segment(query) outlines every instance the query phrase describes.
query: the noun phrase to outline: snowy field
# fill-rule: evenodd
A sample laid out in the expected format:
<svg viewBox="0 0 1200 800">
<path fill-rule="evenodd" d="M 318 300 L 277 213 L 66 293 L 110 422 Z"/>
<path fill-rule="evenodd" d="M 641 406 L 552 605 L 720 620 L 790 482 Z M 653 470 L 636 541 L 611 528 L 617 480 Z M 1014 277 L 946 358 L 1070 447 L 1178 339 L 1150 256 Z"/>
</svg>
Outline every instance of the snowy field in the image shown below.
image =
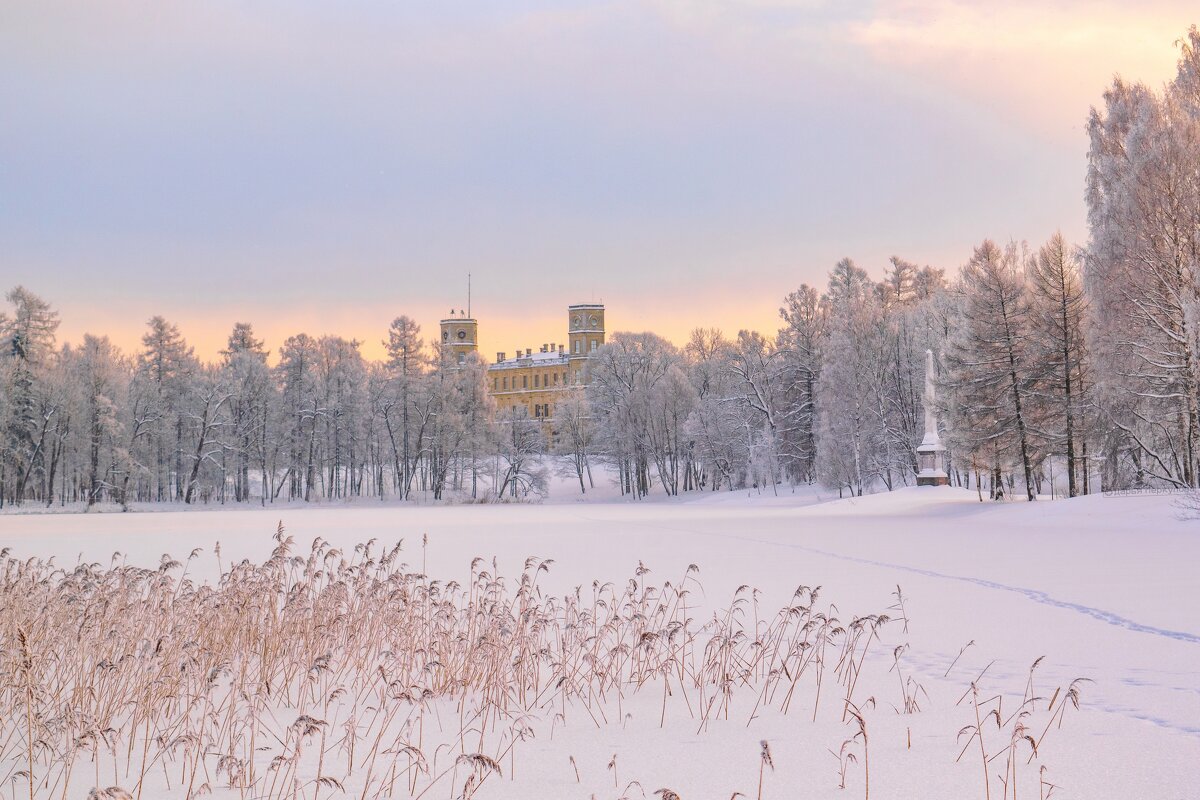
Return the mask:
<svg viewBox="0 0 1200 800">
<path fill-rule="evenodd" d="M 657 673 L 603 696 L 544 689 L 522 708 L 472 726 L 469 712 L 485 706 L 474 696 L 432 698 L 420 725 L 425 773 L 391 741 L 414 736 L 413 726 L 372 728 L 342 700 L 320 706 L 327 733 L 308 731 L 286 787 L 239 789 L 213 767 L 189 778 L 185 746 L 144 771 L 127 739 L 112 747 L 112 764 L 90 750 L 79 756 L 66 797 L 82 797 L 92 784 L 143 784 L 142 797 L 197 796 L 197 785 L 218 797 L 640 798 L 668 788 L 684 799 L 844 797 L 874 798 L 985 797 L 984 774 L 991 797 L 1195 799 L 1200 791 L 1200 523 L 1180 521 L 1169 497 L 1094 497 L 1059 502 L 980 504 L 973 492 L 923 488 L 819 504 L 814 496 L 725 494 L 668 502 L 606 502 L 495 506 L 302 508 L 122 514 L 0 516 L 0 544 L 15 559 L 54 557 L 59 567 L 113 560 L 154 569 L 165 552 L 185 563 L 189 580 L 211 582 L 241 558 L 261 563 L 271 557 L 280 521 L 303 557 L 318 536 L 351 561 L 355 546 L 373 539 L 378 552 L 404 540 L 400 560 L 433 579 L 477 586 L 480 569 L 505 578 L 511 595 L 530 556 L 554 562 L 533 572 L 540 595 L 595 597 L 594 580 L 645 598 L 646 586 L 688 586 L 684 615 L 696 630 L 696 649 L 664 684 Z M 787 670 L 788 648 L 767 641 L 786 628 L 769 626 L 781 608 L 806 604 L 842 621 L 843 634 L 832 633 L 823 689 L 816 659 L 802 675 L 804 646 Z M 694 670 L 714 632 L 701 630 L 715 613 L 722 619 L 744 585 L 725 630 L 746 634 L 730 645 L 733 679 L 705 686 Z M 356 723 L 371 729 L 357 735 L 364 753 L 385 729 L 392 771 L 380 766 L 370 777 L 345 765 L 345 730 Z M 4 795 L 28 796 L 19 753 L 20 726 L 5 721 Z M 282 701 L 270 711 L 282 731 L 301 714 L 298 703 Z M 289 744 L 275 740 L 257 755 L 264 770 Z M 738 674 L 736 666 L 774 647 L 772 658 Z M 844 710 L 847 696 L 860 711 L 867 736 Z M 884 613 L 890 621 L 850 627 L 850 620 Z M 769 744 L 773 766 L 762 769 L 761 740 Z M 457 757 L 485 753 L 501 771 L 478 761 Z M 975 681 L 984 748 L 976 736 Z M 796 589 L 820 586 L 817 601 Z M 784 700 L 789 683 L 796 689 L 790 708 Z M 836 663 L 849 646 L 851 666 Z M 514 719 L 524 732 L 513 743 Z M 1067 694 L 1075 685 L 1078 710 Z"/>
</svg>

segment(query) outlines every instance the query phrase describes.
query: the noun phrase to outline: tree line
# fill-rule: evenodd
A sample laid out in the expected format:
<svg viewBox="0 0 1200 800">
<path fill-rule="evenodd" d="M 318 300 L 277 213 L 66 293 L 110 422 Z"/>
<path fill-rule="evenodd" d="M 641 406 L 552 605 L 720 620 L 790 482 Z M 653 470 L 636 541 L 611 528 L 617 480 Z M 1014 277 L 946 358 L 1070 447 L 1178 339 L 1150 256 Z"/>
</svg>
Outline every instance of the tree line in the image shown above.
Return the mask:
<svg viewBox="0 0 1200 800">
<path fill-rule="evenodd" d="M 47 301 L 19 286 L 7 294 L 9 309 L 0 315 L 0 503 L 269 502 L 357 497 L 514 498 L 545 494 L 550 469 L 558 469 L 586 493 L 600 480 L 612 480 L 630 497 L 814 483 L 852 494 L 912 484 L 923 430 L 925 351 L 934 351 L 948 473 L 953 483 L 998 498 L 1152 486 L 1197 488 L 1200 478 L 1200 36 L 1194 27 L 1181 45 L 1177 77 L 1159 91 L 1117 78 L 1088 118 L 1088 244 L 1079 249 L 1057 234 L 1035 249 L 1023 243 L 982 240 L 955 274 L 893 257 L 878 280 L 847 258 L 834 265 L 823 289 L 805 284 L 784 299 L 775 333 L 697 328 L 682 347 L 652 333 L 617 333 L 589 359 L 587 384 L 563 390 L 549 426 L 516 408 L 499 415 L 488 395 L 487 367 L 478 357 L 451 363 L 410 317 L 397 317 L 386 334 L 384 359 L 366 360 L 358 342 L 335 336 L 292 335 L 271 355 L 248 323 L 235 324 L 217 362 L 200 361 L 177 327 L 159 316 L 150 320 L 137 353 L 123 354 L 107 337 L 88 335 L 75 345 L 57 343 L 58 315 Z"/>
</svg>

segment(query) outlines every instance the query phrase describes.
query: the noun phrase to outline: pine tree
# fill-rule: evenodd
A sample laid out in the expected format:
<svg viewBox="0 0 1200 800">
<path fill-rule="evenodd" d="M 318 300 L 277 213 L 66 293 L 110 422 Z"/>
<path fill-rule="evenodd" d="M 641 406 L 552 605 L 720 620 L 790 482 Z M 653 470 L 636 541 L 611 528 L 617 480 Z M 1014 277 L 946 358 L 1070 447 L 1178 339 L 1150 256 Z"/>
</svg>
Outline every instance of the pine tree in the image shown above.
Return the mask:
<svg viewBox="0 0 1200 800">
<path fill-rule="evenodd" d="M 1079 494 L 1077 459 L 1084 405 L 1082 379 L 1087 372 L 1084 322 L 1087 309 L 1079 258 L 1057 232 L 1030 260 L 1028 272 L 1031 301 L 1031 329 L 1036 350 L 1038 391 L 1048 401 L 1042 404 L 1048 416 L 1039 427 L 1055 441 L 1061 441 L 1065 449 L 1069 497 Z"/>
<path fill-rule="evenodd" d="M 234 500 L 243 503 L 250 499 L 250 469 L 252 463 L 260 472 L 260 502 L 265 503 L 269 494 L 266 464 L 266 440 L 268 433 L 272 387 L 264 342 L 255 337 L 252 326 L 248 323 L 236 323 L 228 338 L 226 347 L 222 352 L 222 380 L 229 392 L 228 407 L 230 422 L 229 446 L 233 454 Z"/>
<path fill-rule="evenodd" d="M 816 434 L 817 420 L 816 388 L 820 373 L 822 358 L 821 348 L 828 334 L 828 304 L 813 287 L 802 285 L 800 289 L 788 295 L 779 313 L 785 324 L 777 335 L 777 345 L 784 359 L 783 384 L 786 422 L 780 447 L 782 461 L 798 481 L 810 482 L 815 478 L 817 454 Z"/>
<path fill-rule="evenodd" d="M 153 464 L 152 496 L 154 500 L 183 499 L 184 491 L 182 475 L 184 468 L 184 401 L 192 381 L 199 367 L 199 363 L 177 327 L 156 315 L 147 323 L 148 330 L 142 339 L 143 348 L 137 359 L 138 379 L 147 383 L 150 421 L 148 462 Z"/>
<path fill-rule="evenodd" d="M 406 500 L 411 492 L 414 466 L 419 454 L 420 442 L 413 439 L 413 416 L 414 388 L 424 371 L 425 359 L 419 325 L 407 316 L 400 316 L 391 323 L 388 338 L 384 343 L 387 354 L 386 364 L 392 386 L 391 396 L 385 405 L 384 421 L 388 431 L 393 457 L 395 482 Z"/>
<path fill-rule="evenodd" d="M 124 434 L 119 406 L 128 380 L 124 359 L 107 338 L 86 335 L 72 360 L 75 384 L 79 391 L 81 430 L 85 438 L 84 449 L 86 453 L 84 495 L 86 505 L 89 509 L 107 495 L 111 495 L 131 466 L 128 452 L 122 448 Z"/>
<path fill-rule="evenodd" d="M 979 458 L 992 461 L 992 492 L 1002 492 L 1001 480 L 1006 457 L 1015 457 L 1024 477 L 1027 499 L 1033 501 L 1036 497 L 1033 469 L 1033 448 L 1027 416 L 1033 382 L 1031 349 L 1031 313 L 1020 248 L 1012 242 L 1003 250 L 987 239 L 975 251 L 962 273 L 960 290 L 963 294 L 962 331 L 952 342 L 946 357 L 951 383 L 957 395 L 958 413 L 956 424 Z"/>
<path fill-rule="evenodd" d="M 285 483 L 289 486 L 288 498 L 312 500 L 317 478 L 318 417 L 323 415 L 317 376 L 318 341 L 302 333 L 288 338 L 280 350 L 280 360 L 274 369 L 280 398 L 277 422 L 283 454 L 283 475 L 272 491 L 272 497 L 277 496 Z"/>
<path fill-rule="evenodd" d="M 20 503 L 34 474 L 45 467 L 45 453 L 52 419 L 55 413 L 54 400 L 46 393 L 46 374 L 52 369 L 55 352 L 55 336 L 59 323 L 58 315 L 45 300 L 18 285 L 5 296 L 12 307 L 11 315 L 0 316 L 0 365 L 2 369 L 4 428 L 0 467 L 0 507 L 6 500 Z"/>
</svg>

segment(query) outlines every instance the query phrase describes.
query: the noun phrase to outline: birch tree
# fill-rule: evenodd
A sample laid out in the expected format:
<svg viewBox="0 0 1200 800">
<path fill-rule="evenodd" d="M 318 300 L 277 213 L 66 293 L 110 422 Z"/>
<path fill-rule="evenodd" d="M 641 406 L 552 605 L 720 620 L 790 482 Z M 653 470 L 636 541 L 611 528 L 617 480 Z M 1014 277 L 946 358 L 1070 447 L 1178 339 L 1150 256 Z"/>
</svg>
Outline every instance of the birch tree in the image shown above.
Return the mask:
<svg viewBox="0 0 1200 800">
<path fill-rule="evenodd" d="M 1105 94 L 1103 109 L 1092 109 L 1088 127 L 1090 145 L 1087 191 L 1090 233 L 1085 279 L 1094 317 L 1089 344 L 1097 366 L 1098 399 L 1103 412 L 1104 480 L 1108 486 L 1153 483 L 1196 487 L 1200 404 L 1197 369 L 1197 272 L 1200 229 L 1200 91 L 1196 90 L 1200 67 L 1200 36 L 1194 26 L 1184 41 L 1176 79 L 1160 95 L 1147 87 L 1117 78 Z"/>
</svg>

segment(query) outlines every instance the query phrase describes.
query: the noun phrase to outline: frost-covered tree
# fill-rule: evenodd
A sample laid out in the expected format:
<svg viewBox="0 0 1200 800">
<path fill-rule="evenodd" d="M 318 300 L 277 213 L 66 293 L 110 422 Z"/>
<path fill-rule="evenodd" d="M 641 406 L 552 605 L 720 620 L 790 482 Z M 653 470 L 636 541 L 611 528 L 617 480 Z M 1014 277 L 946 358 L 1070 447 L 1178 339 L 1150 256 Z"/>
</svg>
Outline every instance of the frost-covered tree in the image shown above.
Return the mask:
<svg viewBox="0 0 1200 800">
<path fill-rule="evenodd" d="M 435 355 L 431 370 L 426 379 L 426 392 L 430 401 L 428 434 L 424 441 L 425 472 L 423 477 L 426 485 L 433 493 L 434 499 L 441 499 L 446 488 L 446 481 L 465 435 L 463 420 L 458 407 L 459 379 L 459 366 L 455 355 L 435 341 L 431 343 L 431 350 Z"/>
<path fill-rule="evenodd" d="M 588 396 L 599 429 L 605 459 L 616 467 L 621 492 L 641 499 L 649 493 L 652 482 L 651 467 L 669 470 L 669 464 L 683 462 L 682 454 L 655 452 L 656 447 L 678 447 L 683 439 L 674 436 L 652 441 L 651 426 L 655 424 L 651 414 L 655 403 L 662 403 L 671 392 L 684 391 L 683 384 L 674 379 L 666 386 L 659 386 L 682 360 L 678 349 L 666 340 L 652 333 L 630 333 L 618 332 L 590 358 Z M 670 493 L 674 488 L 667 482 L 663 489 Z"/>
<path fill-rule="evenodd" d="M 6 295 L 12 312 L 0 315 L 0 387 L 4 397 L 0 403 L 3 425 L 0 442 L 0 506 L 6 501 L 20 503 L 36 473 L 46 474 L 46 453 L 57 413 L 57 403 L 47 384 L 48 373 L 54 368 L 55 336 L 59 323 L 58 315 L 46 301 L 19 285 Z"/>
<path fill-rule="evenodd" d="M 1009 464 L 1015 463 L 1023 476 L 1027 500 L 1035 500 L 1033 436 L 1027 418 L 1037 368 L 1031 342 L 1032 329 L 1030 300 L 1025 283 L 1023 252 L 1015 242 L 1002 249 L 990 240 L 984 240 L 963 270 L 959 290 L 962 294 L 961 330 L 951 341 L 945 359 L 949 372 L 948 381 L 955 393 L 957 415 L 951 424 L 976 457 L 992 465 L 992 493 L 998 500 L 1003 494 L 1002 476 Z"/>
<path fill-rule="evenodd" d="M 1089 346 L 1094 355 L 1099 405 L 1102 411 L 1105 485 L 1112 486 L 1157 482 L 1181 486 L 1197 486 L 1200 391 L 1198 384 L 1197 274 L 1200 233 L 1200 92 L 1196 89 L 1200 67 L 1200 33 L 1193 27 L 1184 41 L 1176 79 L 1161 93 L 1117 78 L 1104 96 L 1104 108 L 1092 110 L 1088 128 L 1090 142 L 1087 190 L 1090 232 L 1085 278 L 1093 316 Z"/>
<path fill-rule="evenodd" d="M 885 470 L 885 479 L 894 472 L 906 485 L 918 469 L 916 449 L 924 434 L 923 386 L 925 378 L 925 350 L 942 351 L 945 337 L 939 331 L 937 308 L 946 290 L 943 271 L 926 266 L 921 268 L 898 257 L 891 257 L 890 268 L 877 288 L 884 318 L 884 347 L 880 394 L 883 404 L 882 414 L 887 462 L 891 468 Z"/>
<path fill-rule="evenodd" d="M 743 487 L 750 472 L 750 432 L 745 408 L 725 398 L 709 395 L 698 400 L 685 425 L 685 430 L 693 446 L 696 469 L 691 488 L 702 489 L 710 485 L 713 491 Z"/>
<path fill-rule="evenodd" d="M 275 370 L 279 394 L 276 428 L 280 433 L 273 456 L 279 467 L 271 469 L 273 474 L 278 470 L 282 472 L 272 490 L 272 498 L 278 496 L 284 485 L 288 485 L 288 498 L 312 500 L 318 469 L 318 420 L 326 412 L 322 405 L 317 363 L 320 356 L 318 341 L 303 333 L 288 338 L 280 350 L 280 358 Z"/>
<path fill-rule="evenodd" d="M 1068 495 L 1073 498 L 1079 494 L 1080 463 L 1086 479 L 1088 398 L 1087 390 L 1089 369 L 1085 339 L 1085 322 L 1087 307 L 1080 261 L 1075 250 L 1068 245 L 1060 233 L 1056 233 L 1029 261 L 1027 272 L 1031 306 L 1031 335 L 1036 363 L 1036 392 L 1039 399 L 1036 424 L 1042 436 L 1056 451 L 1061 446 L 1067 469 Z"/>
<path fill-rule="evenodd" d="M 183 408 L 184 440 L 186 447 L 182 454 L 182 501 L 187 504 L 194 502 L 201 491 L 208 499 L 225 486 L 226 466 L 222 459 L 226 449 L 219 438 L 229 424 L 226 413 L 230 392 L 219 369 L 213 365 L 202 365 L 194 373 Z M 200 482 L 205 470 L 210 474 L 208 481 Z"/>
<path fill-rule="evenodd" d="M 462 436 L 456 460 L 455 489 L 468 495 L 473 499 L 480 497 L 480 475 L 485 460 L 493 451 L 494 429 L 491 423 L 496 413 L 495 405 L 488 391 L 487 364 L 476 354 L 469 355 L 459 367 L 457 412 L 461 417 Z"/>
<path fill-rule="evenodd" d="M 427 361 L 420 333 L 420 326 L 407 316 L 400 316 L 391 323 L 385 345 L 387 355 L 386 366 L 389 375 L 390 391 L 384 402 L 383 420 L 388 433 L 393 459 L 395 485 L 406 499 L 411 491 L 413 473 L 420 453 L 419 442 L 414 443 L 413 423 L 415 387 L 426 369 Z"/>
<path fill-rule="evenodd" d="M 130 453 L 124 448 L 125 440 L 120 407 L 128 382 L 129 369 L 123 357 L 107 338 L 85 335 L 81 347 L 66 352 L 66 368 L 76 389 L 78 428 L 83 471 L 83 497 L 88 508 L 106 497 L 114 496 L 131 467 Z"/>
<path fill-rule="evenodd" d="M 151 498 L 155 500 L 183 499 L 184 419 L 184 400 L 200 364 L 177 326 L 156 315 L 147 323 L 148 329 L 142 339 L 143 347 L 137 358 L 138 379 L 148 387 L 150 428 L 146 440 L 148 451 L 141 455 L 142 462 L 150 469 L 152 478 Z"/>
<path fill-rule="evenodd" d="M 729 369 L 733 377 L 733 396 L 746 413 L 746 420 L 748 468 L 752 474 L 751 482 L 757 486 L 776 486 L 783 476 L 783 449 L 786 436 L 796 433 L 798 411 L 793 404 L 794 395 L 788 391 L 795 379 L 789 368 L 788 352 L 777 347 L 775 341 L 755 332 L 742 330 L 729 352 Z"/>
<path fill-rule="evenodd" d="M 368 451 L 367 457 L 370 480 L 369 493 L 382 499 L 395 489 L 395 482 L 391 479 L 390 470 L 395 455 L 391 450 L 387 431 L 386 416 L 391 398 L 390 377 L 384 362 L 371 362 L 367 364 L 366 390 L 368 407 L 365 432 Z"/>
<path fill-rule="evenodd" d="M 890 482 L 892 466 L 886 434 L 886 403 L 882 395 L 885 348 L 884 319 L 878 295 L 866 272 L 847 259 L 842 259 L 831 273 L 827 297 L 829 306 L 828 335 L 822 347 L 821 373 L 816 386 L 818 417 L 818 474 L 825 484 L 860 495 L 878 479 Z"/>
<path fill-rule="evenodd" d="M 487 445 L 488 436 L 487 421 L 492 413 L 487 396 L 486 367 L 475 353 L 468 354 L 461 363 L 448 349 L 433 341 L 431 349 L 435 356 L 432 368 L 424 379 L 424 395 L 427 403 L 420 416 L 429 423 L 424 426 L 425 459 L 423 479 L 435 498 L 441 500 L 449 488 L 461 492 L 469 475 L 472 496 L 477 496 L 480 454 Z"/>
<path fill-rule="evenodd" d="M 681 362 L 677 361 L 669 366 L 662 378 L 644 395 L 646 427 L 645 431 L 647 450 L 651 455 L 659 481 L 668 495 L 677 495 L 689 486 L 688 479 L 692 472 L 693 449 L 685 430 L 685 425 L 697 402 L 697 392 L 683 371 Z"/>
<path fill-rule="evenodd" d="M 554 411 L 554 424 L 557 435 L 554 451 L 564 466 L 564 471 L 578 480 L 581 494 L 586 494 L 588 488 L 595 488 L 591 468 L 591 460 L 594 444 L 594 424 L 586 395 L 582 387 L 574 386 L 565 390 L 556 403 Z"/>
<path fill-rule="evenodd" d="M 232 460 L 233 491 L 235 502 L 247 502 L 251 496 L 251 467 L 259 473 L 259 501 L 264 504 L 270 494 L 266 464 L 271 410 L 274 395 L 264 342 L 256 338 L 250 323 L 237 323 L 229 336 L 226 347 L 222 352 L 223 383 L 228 387 L 229 428 L 226 445 Z"/>
<path fill-rule="evenodd" d="M 497 451 L 501 472 L 496 487 L 497 498 L 509 497 L 515 499 L 524 498 L 531 494 L 539 497 L 545 495 L 547 483 L 547 473 L 541 458 L 545 451 L 545 440 L 540 421 L 530 417 L 527 408 L 523 406 L 514 406 L 507 409 L 498 420 Z"/>
<path fill-rule="evenodd" d="M 788 295 L 779 313 L 784 322 L 775 341 L 783 363 L 783 390 L 785 398 L 785 424 L 781 433 L 780 456 L 783 464 L 795 480 L 809 482 L 814 480 L 817 455 L 816 433 L 817 421 L 816 389 L 821 367 L 821 349 L 828 332 L 828 305 L 815 289 L 803 284 L 800 289 Z"/>
<path fill-rule="evenodd" d="M 319 417 L 321 462 L 324 466 L 320 478 L 323 497 L 338 498 L 360 494 L 360 482 L 366 450 L 364 426 L 367 408 L 366 363 L 360 352 L 358 342 L 335 336 L 324 336 L 318 341 L 317 378 L 324 413 Z"/>
<path fill-rule="evenodd" d="M 696 394 L 694 407 L 685 424 L 685 431 L 690 443 L 692 468 L 685 482 L 685 490 L 711 487 L 713 491 L 744 487 L 749 471 L 750 410 L 743 400 L 744 393 L 740 389 L 741 381 L 732 368 L 735 347 L 718 329 L 698 328 L 693 331 L 682 355 Z"/>
</svg>

